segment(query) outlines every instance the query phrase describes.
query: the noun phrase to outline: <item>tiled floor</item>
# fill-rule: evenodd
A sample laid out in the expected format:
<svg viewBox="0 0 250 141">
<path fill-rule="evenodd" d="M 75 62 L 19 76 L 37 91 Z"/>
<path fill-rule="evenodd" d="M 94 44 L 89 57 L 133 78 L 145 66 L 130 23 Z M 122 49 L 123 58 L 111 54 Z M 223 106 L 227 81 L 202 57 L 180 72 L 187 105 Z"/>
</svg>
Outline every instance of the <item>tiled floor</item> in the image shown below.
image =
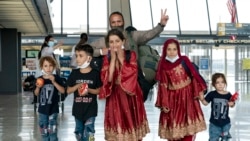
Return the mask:
<svg viewBox="0 0 250 141">
<path fill-rule="evenodd" d="M 37 122 L 37 114 L 34 110 L 33 106 L 31 103 L 33 97 L 30 92 L 25 92 L 15 95 L 0 95 L 0 141 L 36 141 L 40 140 L 40 135 L 38 131 Z M 241 94 L 241 97 L 237 104 L 234 108 L 230 109 L 230 114 L 232 126 L 231 133 L 233 137 L 230 141 L 250 141 L 250 96 L 245 92 Z M 58 121 L 59 127 L 58 135 L 60 141 L 75 141 L 74 133 L 74 119 L 71 114 L 72 100 L 72 95 L 67 97 L 64 103 L 65 107 L 64 113 L 60 113 Z M 143 141 L 161 141 L 157 135 L 159 111 L 154 106 L 154 98 L 151 99 L 153 100 L 145 102 L 149 123 L 150 121 L 150 127 L 151 133 L 146 136 Z M 96 141 L 104 141 L 103 117 L 104 113 L 104 109 L 105 101 L 99 101 L 99 111 L 98 116 L 96 120 L 96 136 L 95 134 Z M 196 141 L 208 141 L 208 131 L 203 132 L 197 134 Z M 209 118 L 210 112 L 210 106 L 204 107 L 203 105 L 203 109 L 207 123 Z"/>
</svg>

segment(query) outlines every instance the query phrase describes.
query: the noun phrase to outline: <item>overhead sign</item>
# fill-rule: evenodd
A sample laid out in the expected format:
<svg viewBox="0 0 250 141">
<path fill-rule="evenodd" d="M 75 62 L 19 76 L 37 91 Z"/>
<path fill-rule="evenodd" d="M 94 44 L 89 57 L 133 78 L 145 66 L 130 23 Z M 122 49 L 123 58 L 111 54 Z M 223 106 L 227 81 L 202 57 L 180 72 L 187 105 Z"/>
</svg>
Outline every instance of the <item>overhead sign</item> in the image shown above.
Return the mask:
<svg viewBox="0 0 250 141">
<path fill-rule="evenodd" d="M 179 43 L 182 44 L 217 44 L 215 43 L 222 44 L 250 44 L 250 39 L 237 39 L 233 40 L 229 39 L 178 39 Z"/>
<path fill-rule="evenodd" d="M 230 36 L 234 35 L 243 36 L 249 36 L 250 34 L 250 23 L 218 23 L 217 26 L 217 36 Z"/>
</svg>

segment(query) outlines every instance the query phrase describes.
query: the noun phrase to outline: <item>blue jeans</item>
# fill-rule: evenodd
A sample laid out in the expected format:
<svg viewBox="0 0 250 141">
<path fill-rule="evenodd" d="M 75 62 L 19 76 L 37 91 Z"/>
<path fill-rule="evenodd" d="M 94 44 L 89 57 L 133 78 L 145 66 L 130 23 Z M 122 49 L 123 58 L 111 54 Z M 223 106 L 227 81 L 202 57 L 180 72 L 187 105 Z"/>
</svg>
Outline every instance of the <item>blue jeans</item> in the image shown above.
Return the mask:
<svg viewBox="0 0 250 141">
<path fill-rule="evenodd" d="M 58 113 L 55 113 L 49 116 L 50 115 L 41 114 L 40 112 L 39 117 L 39 122 L 40 132 L 42 137 L 42 141 L 58 141 L 57 132 L 57 121 Z"/>
<path fill-rule="evenodd" d="M 229 132 L 230 128 L 231 128 L 231 124 L 230 123 L 225 125 L 226 126 L 220 127 L 215 125 L 211 123 L 209 125 L 209 141 L 219 141 L 220 137 L 222 140 L 223 141 L 228 141 L 229 138 L 231 138 L 231 136 Z"/>
<path fill-rule="evenodd" d="M 89 120 L 83 121 L 79 120 L 75 118 L 75 132 L 74 132 L 76 136 L 77 141 L 94 141 L 95 125 L 95 117 L 92 117 L 88 119 Z"/>
</svg>

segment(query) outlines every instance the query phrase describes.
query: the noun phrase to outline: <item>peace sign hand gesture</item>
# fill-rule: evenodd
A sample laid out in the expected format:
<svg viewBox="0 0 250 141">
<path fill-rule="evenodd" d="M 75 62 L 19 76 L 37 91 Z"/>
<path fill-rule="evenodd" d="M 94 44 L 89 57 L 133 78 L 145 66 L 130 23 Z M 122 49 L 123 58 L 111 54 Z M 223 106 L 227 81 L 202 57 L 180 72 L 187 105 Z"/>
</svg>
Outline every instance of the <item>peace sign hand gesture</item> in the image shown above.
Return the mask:
<svg viewBox="0 0 250 141">
<path fill-rule="evenodd" d="M 169 20 L 169 16 L 167 14 L 166 16 L 167 9 L 164 10 L 164 12 L 162 8 L 161 11 L 161 18 L 160 23 L 163 27 L 164 26 L 166 25 L 168 20 Z"/>
</svg>

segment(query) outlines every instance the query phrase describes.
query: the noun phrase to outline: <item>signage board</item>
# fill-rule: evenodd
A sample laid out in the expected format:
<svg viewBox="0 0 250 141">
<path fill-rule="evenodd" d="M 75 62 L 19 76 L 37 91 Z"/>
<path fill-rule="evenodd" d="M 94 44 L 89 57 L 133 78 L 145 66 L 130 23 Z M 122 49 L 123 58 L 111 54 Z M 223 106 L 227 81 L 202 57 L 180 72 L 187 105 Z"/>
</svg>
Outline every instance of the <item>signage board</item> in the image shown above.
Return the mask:
<svg viewBox="0 0 250 141">
<path fill-rule="evenodd" d="M 207 58 L 201 58 L 199 62 L 199 69 L 204 70 L 208 70 L 209 68 L 209 59 Z"/>
<path fill-rule="evenodd" d="M 218 23 L 217 26 L 217 36 L 230 36 L 234 35 L 239 36 L 249 36 L 250 34 L 250 23 Z"/>
</svg>

